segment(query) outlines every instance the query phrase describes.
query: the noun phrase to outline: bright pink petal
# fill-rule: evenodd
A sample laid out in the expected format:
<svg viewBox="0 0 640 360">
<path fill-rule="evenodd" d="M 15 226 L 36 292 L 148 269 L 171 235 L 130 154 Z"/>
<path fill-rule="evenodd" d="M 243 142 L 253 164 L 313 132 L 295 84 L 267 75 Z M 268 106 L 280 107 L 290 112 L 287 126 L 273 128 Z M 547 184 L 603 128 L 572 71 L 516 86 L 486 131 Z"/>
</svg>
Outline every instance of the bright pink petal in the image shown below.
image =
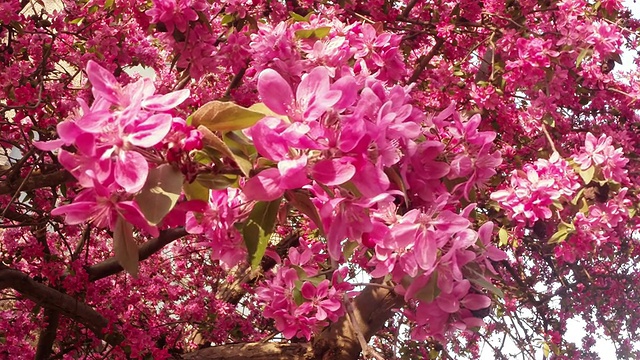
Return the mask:
<svg viewBox="0 0 640 360">
<path fill-rule="evenodd" d="M 331 85 L 331 90 L 339 90 L 341 93 L 341 99 L 333 106 L 338 110 L 345 109 L 350 106 L 356 101 L 358 92 L 361 88 L 356 82 L 355 77 L 351 76 L 343 76 Z"/>
<path fill-rule="evenodd" d="M 249 200 L 267 201 L 271 201 L 276 199 L 283 195 L 285 190 L 280 187 L 280 172 L 275 168 L 271 168 L 263 171 L 248 180 L 243 187 L 243 191 Z"/>
<path fill-rule="evenodd" d="M 259 154 L 270 159 L 270 160 L 279 161 L 288 158 L 289 148 L 287 141 L 281 136 L 281 132 L 286 129 L 286 124 L 281 119 L 273 117 L 265 117 L 248 130 L 249 135 L 250 135 Z"/>
<path fill-rule="evenodd" d="M 93 88 L 94 95 L 99 95 L 111 102 L 115 104 L 119 104 L 120 86 L 113 74 L 102 67 L 95 62 L 91 60 L 87 63 L 86 72 Z"/>
<path fill-rule="evenodd" d="M 110 112 L 106 111 L 94 111 L 96 112 L 91 112 L 84 115 L 74 122 L 78 128 L 85 132 L 96 133 L 100 133 L 104 131 L 106 126 L 111 120 L 113 116 Z"/>
<path fill-rule="evenodd" d="M 152 116 L 151 116 L 138 125 L 133 129 L 131 134 L 128 138 L 128 140 L 132 145 L 147 148 L 151 147 L 161 142 L 170 131 L 172 124 L 172 116 L 168 114 L 157 114 Z"/>
<path fill-rule="evenodd" d="M 491 299 L 485 295 L 475 294 L 469 294 L 462 299 L 462 303 L 467 309 L 472 310 L 477 310 L 486 308 L 491 305 Z"/>
<path fill-rule="evenodd" d="M 93 176 L 95 176 L 92 170 L 94 169 L 95 159 L 90 158 L 71 153 L 64 150 L 61 150 L 58 155 L 58 160 L 62 166 L 76 178 L 81 186 L 89 188 L 93 186 Z"/>
<path fill-rule="evenodd" d="M 323 65 L 315 68 L 305 76 L 302 79 L 296 91 L 296 100 L 301 104 L 309 104 L 314 97 L 320 96 L 329 91 L 330 83 L 328 70 Z M 341 95 L 342 92 L 338 91 Z"/>
<path fill-rule="evenodd" d="M 95 202 L 83 202 L 81 201 L 70 204 L 60 206 L 56 208 L 51 211 L 51 215 L 56 216 L 65 215 L 65 222 L 70 225 L 75 225 L 83 223 L 90 220 L 96 204 Z"/>
<path fill-rule="evenodd" d="M 267 107 L 279 115 L 286 115 L 294 102 L 293 92 L 290 86 L 282 77 L 279 73 L 271 69 L 265 69 L 259 74 L 257 87 L 260 95 Z"/>
<path fill-rule="evenodd" d="M 437 246 L 436 241 L 432 236 L 429 236 L 431 232 L 423 232 L 417 236 L 414 252 L 417 264 L 422 269 L 429 272 L 434 268 L 437 258 L 437 254 L 438 250 Z"/>
<path fill-rule="evenodd" d="M 301 156 L 300 158 L 292 160 L 283 160 L 278 163 L 278 169 L 280 173 L 280 187 L 284 189 L 296 189 L 308 184 L 310 181 L 307 176 L 306 166 L 307 162 L 306 156 Z"/>
<path fill-rule="evenodd" d="M 323 184 L 331 186 L 340 185 L 350 180 L 355 175 L 356 169 L 347 159 L 328 159 L 319 161 L 315 164 L 312 171 L 312 175 L 315 180 Z"/>
<path fill-rule="evenodd" d="M 142 107 L 149 110 L 156 111 L 166 111 L 174 108 L 182 103 L 190 96 L 190 92 L 187 88 L 182 90 L 176 91 L 163 95 L 156 95 L 151 97 L 147 99 L 142 102 Z"/>
<path fill-rule="evenodd" d="M 440 231 L 452 233 L 461 231 L 467 229 L 470 225 L 470 221 L 463 217 L 448 210 L 445 210 L 440 213 L 435 223 L 436 228 Z"/>
<path fill-rule="evenodd" d="M 305 299 L 312 299 L 314 298 L 316 294 L 316 290 L 315 286 L 311 283 L 307 281 L 302 285 L 301 289 L 301 293 Z"/>
<path fill-rule="evenodd" d="M 350 224 L 344 219 L 344 215 L 341 213 L 332 221 L 327 237 L 328 252 L 331 258 L 335 260 L 339 260 L 342 256 L 342 248 L 341 243 L 348 237 L 347 228 Z"/>
<path fill-rule="evenodd" d="M 150 225 L 140 210 L 138 206 L 135 202 L 131 201 L 124 201 L 116 204 L 116 207 L 121 215 L 129 222 L 138 228 L 146 230 L 151 236 L 158 236 L 159 234 L 157 227 Z"/>
<path fill-rule="evenodd" d="M 456 298 L 450 295 L 440 295 L 436 300 L 436 302 L 439 308 L 443 311 L 449 313 L 453 313 L 457 312 L 460 308 L 460 301 Z"/>
<path fill-rule="evenodd" d="M 85 133 L 85 132 L 80 129 L 74 121 L 63 121 L 57 124 L 56 130 L 59 137 L 61 139 L 67 144 L 72 144 L 76 139 L 79 135 Z"/>
<path fill-rule="evenodd" d="M 114 173 L 115 181 L 125 189 L 129 193 L 135 193 L 141 190 L 146 180 L 149 171 L 148 164 L 144 157 L 140 153 L 133 151 L 121 151 L 116 158 Z"/>
<path fill-rule="evenodd" d="M 308 103 L 308 105 L 303 114 L 304 119 L 307 121 L 314 121 L 321 117 L 325 112 L 339 101 L 342 96 L 341 92 L 336 90 L 332 90 L 325 93 L 319 94 Z"/>
<path fill-rule="evenodd" d="M 484 224 L 478 229 L 478 235 L 483 244 L 486 245 L 490 243 L 493 235 L 493 230 L 494 226 L 493 222 L 489 221 Z"/>
<path fill-rule="evenodd" d="M 33 144 L 37 149 L 44 151 L 50 151 L 59 149 L 59 148 L 65 144 L 65 142 L 61 139 L 55 139 L 57 140 L 45 141 L 34 141 Z"/>
</svg>

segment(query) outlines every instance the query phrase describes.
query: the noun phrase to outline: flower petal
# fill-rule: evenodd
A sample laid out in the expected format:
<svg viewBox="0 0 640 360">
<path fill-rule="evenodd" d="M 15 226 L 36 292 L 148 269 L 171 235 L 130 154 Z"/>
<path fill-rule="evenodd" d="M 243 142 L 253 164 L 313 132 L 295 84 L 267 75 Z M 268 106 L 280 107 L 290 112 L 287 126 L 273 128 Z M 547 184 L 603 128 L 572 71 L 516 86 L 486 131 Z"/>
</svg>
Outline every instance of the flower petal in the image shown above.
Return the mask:
<svg viewBox="0 0 640 360">
<path fill-rule="evenodd" d="M 114 173 L 115 181 L 125 189 L 129 193 L 135 193 L 141 190 L 146 180 L 149 171 L 148 164 L 144 157 L 140 153 L 133 151 L 121 151 L 116 158 Z"/>
<path fill-rule="evenodd" d="M 340 185 L 350 180 L 355 175 L 356 169 L 347 159 L 341 158 L 343 159 L 328 159 L 317 162 L 314 166 L 312 171 L 312 175 L 315 180 L 321 183 L 329 186 Z"/>
<path fill-rule="evenodd" d="M 266 106 L 277 114 L 282 115 L 286 115 L 289 109 L 294 102 L 293 92 L 290 86 L 279 73 L 271 69 L 265 69 L 260 74 L 258 78 L 258 91 Z"/>
</svg>

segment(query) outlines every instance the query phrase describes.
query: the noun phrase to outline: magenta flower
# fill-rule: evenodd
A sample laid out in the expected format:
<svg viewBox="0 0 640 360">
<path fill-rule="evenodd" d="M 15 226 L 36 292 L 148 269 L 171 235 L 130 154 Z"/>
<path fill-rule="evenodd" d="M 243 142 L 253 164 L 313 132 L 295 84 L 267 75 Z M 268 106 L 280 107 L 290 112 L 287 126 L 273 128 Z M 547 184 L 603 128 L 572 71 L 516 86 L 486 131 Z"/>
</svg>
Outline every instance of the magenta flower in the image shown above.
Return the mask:
<svg viewBox="0 0 640 360">
<path fill-rule="evenodd" d="M 301 292 L 304 298 L 311 301 L 303 303 L 298 309 L 297 312 L 304 314 L 314 310 L 316 311 L 315 318 L 319 321 L 323 321 L 328 318 L 333 321 L 337 320 L 339 316 L 337 314 L 338 311 L 342 306 L 341 302 L 335 297 L 335 291 L 332 292 L 329 287 L 330 285 L 329 280 L 324 279 L 315 287 L 311 282 L 307 281 L 301 286 Z"/>
<path fill-rule="evenodd" d="M 283 195 L 286 190 L 299 188 L 310 183 L 306 170 L 307 160 L 306 156 L 303 155 L 298 158 L 293 160 L 283 160 L 278 163 L 277 168 L 269 168 L 259 173 L 246 181 L 243 187 L 243 191 L 247 198 L 252 200 L 267 201 L 271 201 L 276 199 Z"/>
<path fill-rule="evenodd" d="M 315 121 L 342 98 L 342 91 L 338 90 L 331 90 L 330 80 L 328 70 L 324 67 L 316 67 L 303 77 L 296 90 L 295 98 L 291 87 L 277 71 L 269 69 L 266 69 L 259 74 L 258 81 L 258 91 L 266 106 L 277 114 L 282 115 L 287 115 L 291 120 L 298 121 Z"/>
<path fill-rule="evenodd" d="M 197 0 L 153 0 L 153 8 L 146 11 L 147 15 L 152 17 L 151 22 L 156 23 L 162 22 L 165 26 L 168 33 L 172 34 L 175 28 L 184 33 L 187 29 L 188 21 L 196 21 L 198 18 L 197 10 L 203 11 L 206 5 Z"/>
<path fill-rule="evenodd" d="M 55 216 L 61 215 L 65 215 L 65 223 L 73 225 L 89 222 L 100 228 L 108 228 L 112 230 L 115 228 L 116 221 L 120 215 L 129 222 L 139 228 L 144 229 L 150 234 L 154 236 L 158 236 L 158 232 L 157 228 L 149 224 L 134 201 L 121 201 L 119 195 L 114 193 L 110 190 L 96 183 L 93 187 L 85 189 L 76 196 L 73 203 L 60 206 L 52 210 L 51 214 Z"/>
</svg>

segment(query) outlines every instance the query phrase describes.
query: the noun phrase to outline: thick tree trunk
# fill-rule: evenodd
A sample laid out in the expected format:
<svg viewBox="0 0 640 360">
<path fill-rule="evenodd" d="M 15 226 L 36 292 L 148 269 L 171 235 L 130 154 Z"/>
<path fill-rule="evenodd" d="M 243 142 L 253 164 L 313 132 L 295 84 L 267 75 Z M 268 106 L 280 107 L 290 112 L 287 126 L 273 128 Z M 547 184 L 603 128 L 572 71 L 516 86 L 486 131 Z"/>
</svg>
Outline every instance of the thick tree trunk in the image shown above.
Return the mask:
<svg viewBox="0 0 640 360">
<path fill-rule="evenodd" d="M 366 287 L 353 301 L 353 313 L 357 329 L 355 329 L 348 316 L 344 316 L 339 320 L 324 330 L 317 338 L 313 347 L 317 359 L 328 360 L 353 360 L 358 359 L 360 352 L 363 350 L 359 341 L 357 331 L 361 332 L 364 340 L 368 342 L 373 335 L 383 327 L 386 322 L 394 315 L 394 308 L 398 308 L 403 302 L 403 298 L 397 295 L 390 289 L 372 284 Z M 388 286 L 392 284 L 383 284 Z"/>
<path fill-rule="evenodd" d="M 309 343 L 277 344 L 279 343 L 247 343 L 243 344 L 231 344 L 203 349 L 181 356 L 185 360 L 285 360 L 313 360 L 314 356 L 312 348 Z"/>
<path fill-rule="evenodd" d="M 199 350 L 179 356 L 185 360 L 237 360 L 241 359 L 258 360 L 290 359 L 295 360 L 354 360 L 358 358 L 362 350 L 360 338 L 366 343 L 394 315 L 394 309 L 403 305 L 403 299 L 390 290 L 392 284 L 386 283 L 379 285 L 374 283 L 368 286 L 352 301 L 350 315 L 346 315 L 320 333 L 313 343 L 251 343 L 223 345 Z M 41 305 L 50 312 L 62 314 L 84 325 L 100 338 L 115 346 L 123 340 L 123 336 L 116 331 L 110 334 L 104 334 L 103 330 L 108 327 L 108 321 L 91 307 L 66 294 L 31 279 L 28 275 L 0 264 L 0 289 L 13 288 L 29 299 Z"/>
</svg>

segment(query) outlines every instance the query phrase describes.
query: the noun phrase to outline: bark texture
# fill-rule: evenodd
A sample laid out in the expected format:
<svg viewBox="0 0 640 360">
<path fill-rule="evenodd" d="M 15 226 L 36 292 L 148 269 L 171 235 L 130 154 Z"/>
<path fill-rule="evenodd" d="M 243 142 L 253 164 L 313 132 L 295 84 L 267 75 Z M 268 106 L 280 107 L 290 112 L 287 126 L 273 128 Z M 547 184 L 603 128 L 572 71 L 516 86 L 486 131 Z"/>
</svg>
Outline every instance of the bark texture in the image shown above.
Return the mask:
<svg viewBox="0 0 640 360">
<path fill-rule="evenodd" d="M 360 331 L 367 343 L 373 335 L 384 326 L 387 320 L 393 316 L 394 309 L 402 305 L 403 299 L 387 288 L 373 285 L 368 285 L 352 302 L 354 319 L 357 329 L 353 325 L 348 316 L 344 316 L 326 329 L 319 335 L 314 344 L 314 352 L 316 359 L 327 360 L 355 360 L 363 350 L 357 336 L 357 331 Z"/>
<path fill-rule="evenodd" d="M 199 350 L 182 356 L 181 358 L 185 360 L 287 360 L 313 360 L 315 359 L 311 345 L 307 343 L 279 344 L 278 343 L 246 343 L 242 344 L 232 344 L 213 347 Z"/>
</svg>

